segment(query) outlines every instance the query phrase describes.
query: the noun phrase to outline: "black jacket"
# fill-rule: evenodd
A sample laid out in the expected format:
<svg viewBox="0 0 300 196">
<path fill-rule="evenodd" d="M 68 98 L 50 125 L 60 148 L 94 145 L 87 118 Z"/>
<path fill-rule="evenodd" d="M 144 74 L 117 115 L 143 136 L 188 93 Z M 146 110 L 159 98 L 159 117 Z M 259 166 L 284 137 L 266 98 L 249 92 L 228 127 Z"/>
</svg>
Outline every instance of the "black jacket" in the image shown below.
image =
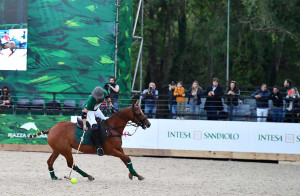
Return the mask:
<svg viewBox="0 0 300 196">
<path fill-rule="evenodd" d="M 169 104 L 171 105 L 172 102 L 172 105 L 177 105 L 176 99 L 176 95 L 175 97 L 174 94 L 175 89 L 170 90 L 172 91 L 169 90 Z"/>
<path fill-rule="evenodd" d="M 278 107 L 282 107 L 283 105 L 283 97 L 281 93 L 279 92 L 275 94 L 273 91 L 270 95 L 270 98 L 273 102 L 273 106 Z"/>
<path fill-rule="evenodd" d="M 223 109 L 223 105 L 222 101 L 221 96 L 223 96 L 223 88 L 218 85 L 214 92 L 216 94 L 213 96 L 207 97 L 205 104 L 205 110 L 211 110 L 213 106 L 217 108 L 217 110 L 222 111 Z M 211 91 L 213 91 L 213 86 L 211 86 L 206 89 L 205 95 L 208 96 L 208 93 Z"/>
<path fill-rule="evenodd" d="M 197 94 L 197 98 L 196 96 L 197 100 L 197 105 L 200 105 L 201 103 L 201 95 L 202 97 L 204 93 L 201 87 L 198 87 Z M 188 97 L 188 104 L 190 104 L 190 102 L 191 98 L 196 97 L 192 95 L 192 87 L 190 87 L 190 88 L 186 93 L 186 97 Z"/>
<path fill-rule="evenodd" d="M 270 92 L 269 90 L 263 91 L 260 89 L 258 90 L 251 95 L 252 98 L 253 96 L 253 98 L 257 95 L 261 95 L 261 98 L 256 98 L 257 109 L 258 108 L 268 108 L 269 106 L 268 99 L 269 101 Z"/>
<path fill-rule="evenodd" d="M 238 104 L 238 99 L 240 95 L 240 90 L 236 88 L 234 90 L 235 95 L 234 96 L 232 95 L 227 95 L 228 93 L 228 92 L 232 89 L 228 88 L 225 93 L 226 98 L 227 97 L 226 103 L 229 107 L 230 106 L 230 102 L 231 96 L 232 96 L 232 105 L 234 106 L 238 106 L 239 102 Z"/>
</svg>

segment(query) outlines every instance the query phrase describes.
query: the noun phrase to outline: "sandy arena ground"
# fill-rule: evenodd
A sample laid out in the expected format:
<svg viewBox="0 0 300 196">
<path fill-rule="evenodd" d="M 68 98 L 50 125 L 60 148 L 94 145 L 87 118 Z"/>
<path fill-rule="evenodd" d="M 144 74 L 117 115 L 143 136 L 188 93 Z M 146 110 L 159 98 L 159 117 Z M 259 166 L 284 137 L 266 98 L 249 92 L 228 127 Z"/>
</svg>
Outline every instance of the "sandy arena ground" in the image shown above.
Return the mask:
<svg viewBox="0 0 300 196">
<path fill-rule="evenodd" d="M 96 155 L 89 155 L 79 154 L 75 159 L 79 167 L 95 177 L 95 181 L 90 182 L 73 171 L 72 177 L 78 178 L 78 183 L 74 185 L 67 180 L 52 181 L 48 172 L 46 161 L 51 153 L 23 152 L 16 152 L 0 151 L 0 195 L 12 195 L 16 196 L 23 195 L 38 195 L 42 196 L 47 195 L 115 195 L 194 195 L 300 195 L 300 165 L 284 165 L 269 163 L 226 161 L 191 159 L 163 158 L 132 157 L 133 165 L 137 172 L 147 178 L 143 181 L 139 181 L 135 178 L 132 182 L 128 178 L 128 170 L 119 159 L 109 156 L 99 157 Z M 54 165 L 55 170 L 57 177 L 62 177 L 70 172 L 63 157 L 59 156 Z"/>
</svg>

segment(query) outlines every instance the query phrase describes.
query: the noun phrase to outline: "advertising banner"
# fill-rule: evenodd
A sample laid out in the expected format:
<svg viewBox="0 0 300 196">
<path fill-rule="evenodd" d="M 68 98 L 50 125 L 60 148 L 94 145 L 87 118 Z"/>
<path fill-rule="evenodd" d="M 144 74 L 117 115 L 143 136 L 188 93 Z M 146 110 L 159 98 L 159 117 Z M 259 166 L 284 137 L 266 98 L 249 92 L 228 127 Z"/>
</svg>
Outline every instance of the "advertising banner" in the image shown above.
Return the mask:
<svg viewBox="0 0 300 196">
<path fill-rule="evenodd" d="M 64 120 L 70 121 L 70 116 L 48 115 L 47 116 L 41 115 L 31 115 L 33 116 L 24 115 L 0 114 L 0 144 L 32 144 L 47 145 L 47 135 L 41 135 L 34 139 L 29 139 L 28 136 L 29 134 L 33 134 L 50 129 L 57 123 Z"/>
<path fill-rule="evenodd" d="M 135 133 L 136 128 L 131 126 L 125 128 L 124 133 L 122 140 L 123 140 L 123 145 L 121 145 L 125 148 L 139 148 L 152 149 L 156 149 L 158 148 L 158 144 L 159 132 L 158 133 L 160 120 L 150 119 L 149 120 L 151 124 L 151 128 L 143 130 L 140 126 Z M 132 136 L 128 136 L 128 134 L 135 134 Z"/>
<path fill-rule="evenodd" d="M 27 7 L 27 0 L 21 0 L 23 1 L 15 0 L 1 0 L 0 3 L 0 70 L 26 71 L 27 67 Z"/>
<path fill-rule="evenodd" d="M 154 120 L 151 120 L 151 128 L 144 130 L 139 129 L 137 134 L 127 139 L 124 135 L 123 146 L 129 148 L 143 148 L 162 149 L 185 150 L 210 151 L 246 152 L 271 153 L 300 154 L 300 125 L 293 123 L 269 123 L 247 122 L 213 121 L 177 120 L 158 119 Z M 126 128 L 131 134 L 134 129 L 132 128 Z"/>
<path fill-rule="evenodd" d="M 11 91 L 37 91 L 79 93 L 90 92 L 97 86 L 102 86 L 109 81 L 109 77 L 115 75 L 115 55 L 116 33 L 116 14 L 117 8 L 115 0 L 97 1 L 93 0 L 77 1 L 37 0 L 39 1 L 17 0 L 0 0 L 0 30 L 6 30 L 10 37 L 16 37 L 22 44 L 21 48 L 27 47 L 27 36 L 28 38 L 28 50 L 27 68 L 25 63 L 23 71 L 7 71 L 10 70 L 20 70 L 20 62 L 17 64 L 18 68 L 11 66 L 4 66 L 3 59 L 6 54 L 2 55 L 0 50 L 0 68 L 8 70 L 0 72 L 0 89 L 4 86 L 8 86 Z M 117 80 L 121 94 L 130 93 L 131 75 L 132 11 L 132 0 L 125 0 L 120 3 L 119 12 L 120 24 L 119 26 Z M 17 48 L 12 56 L 4 58 L 13 59 L 19 55 L 23 58 L 27 57 L 21 55 L 20 50 L 26 50 Z M 74 95 L 58 95 L 57 99 L 70 98 L 79 98 Z M 38 96 L 48 99 L 54 98 L 51 94 L 43 94 Z M 15 23 L 12 19 L 16 18 L 20 18 L 19 15 L 26 19 L 26 22 L 17 20 Z M 23 36 L 23 29 L 27 26 L 27 17 L 28 19 L 28 37 L 25 29 L 25 36 Z M 12 29 L 21 28 L 20 32 L 11 32 Z M 4 31 L 0 31 L 0 38 L 4 37 Z M 23 7 L 21 10 L 20 2 L 23 2 Z M 18 39 L 22 36 L 26 39 Z M 18 96 L 24 95 L 19 93 Z"/>
<path fill-rule="evenodd" d="M 136 127 L 130 126 L 125 127 L 122 139 L 124 148 L 159 149 L 182 150 L 211 151 L 242 152 L 269 153 L 300 154 L 300 125 L 295 123 L 268 123 L 246 122 L 213 121 L 179 120 L 157 119 L 150 119 L 151 127 L 145 130 L 139 127 L 135 133 Z M 27 138 L 29 134 L 37 133 L 44 130 L 48 130 L 58 122 L 64 120 L 76 122 L 77 116 L 71 116 L 47 115 L 49 116 L 35 115 L 30 116 L 24 115 L 8 115 L 2 114 L 0 117 L 1 128 L 0 126 L 0 143 L 7 144 L 47 144 L 47 135 L 43 135 L 37 139 L 31 140 Z M 130 137 L 128 134 L 134 134 Z"/>
</svg>

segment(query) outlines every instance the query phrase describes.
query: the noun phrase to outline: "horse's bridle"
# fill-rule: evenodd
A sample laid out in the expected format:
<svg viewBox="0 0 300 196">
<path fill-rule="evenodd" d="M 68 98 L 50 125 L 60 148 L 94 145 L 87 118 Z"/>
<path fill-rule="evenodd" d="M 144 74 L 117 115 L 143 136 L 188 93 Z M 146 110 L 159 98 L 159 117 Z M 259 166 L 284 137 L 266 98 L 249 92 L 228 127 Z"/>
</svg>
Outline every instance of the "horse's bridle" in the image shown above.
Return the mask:
<svg viewBox="0 0 300 196">
<path fill-rule="evenodd" d="M 134 117 L 134 119 L 133 120 L 137 118 L 138 120 L 138 122 L 137 123 L 133 122 L 128 122 L 125 126 L 115 127 L 111 127 L 106 121 L 105 123 L 107 126 L 108 135 L 111 137 L 120 137 L 123 135 L 116 135 L 112 134 L 111 130 L 117 130 L 123 128 L 127 126 L 132 126 L 136 127 L 136 128 L 140 126 L 144 129 L 146 128 L 145 121 L 147 120 L 146 116 L 143 120 L 142 117 L 141 119 L 142 113 L 137 114 L 136 111 L 140 109 L 140 108 L 135 109 L 134 106 L 131 106 L 131 109 L 133 113 Z M 121 117 L 122 120 L 128 121 L 128 117 L 125 116 L 122 112 L 118 111 L 115 114 Z M 134 134 L 129 134 L 132 135 Z"/>
<path fill-rule="evenodd" d="M 134 117 L 134 119 L 137 118 L 138 120 L 137 124 L 136 122 L 137 125 L 142 127 L 144 130 L 146 127 L 145 122 L 147 119 L 145 116 L 143 120 L 141 117 L 142 115 L 141 111 L 138 115 L 136 112 L 136 111 L 141 109 L 138 107 L 139 108 L 134 108 L 134 106 L 131 106 L 131 109 L 133 113 Z"/>
</svg>

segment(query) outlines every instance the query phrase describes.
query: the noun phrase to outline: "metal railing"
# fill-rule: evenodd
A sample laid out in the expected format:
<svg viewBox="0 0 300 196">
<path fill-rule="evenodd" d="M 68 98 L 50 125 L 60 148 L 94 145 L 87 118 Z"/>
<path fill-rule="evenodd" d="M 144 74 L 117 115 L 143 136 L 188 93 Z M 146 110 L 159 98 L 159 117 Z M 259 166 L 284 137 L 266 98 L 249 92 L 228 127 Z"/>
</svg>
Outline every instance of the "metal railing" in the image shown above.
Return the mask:
<svg viewBox="0 0 300 196">
<path fill-rule="evenodd" d="M 0 109 L 6 113 L 18 114 L 20 112 L 26 113 L 30 115 L 34 113 L 46 115 L 80 115 L 82 110 L 82 106 L 87 97 L 91 93 L 72 93 L 50 92 L 13 91 L 10 91 L 13 102 L 10 107 L 1 107 Z M 286 103 L 292 103 L 292 108 L 289 112 L 284 103 L 282 110 L 282 116 L 272 117 L 272 102 L 268 100 L 268 116 L 258 117 L 256 113 L 256 103 L 255 99 L 249 96 L 240 96 L 236 97 L 230 96 L 223 96 L 219 98 L 223 101 L 218 103 L 223 109 L 216 112 L 218 113 L 212 115 L 215 119 L 224 120 L 251 121 L 255 121 L 259 118 L 266 119 L 271 122 L 275 118 L 289 122 L 298 122 L 300 112 L 298 106 L 299 98 L 295 99 L 291 99 L 283 98 Z M 201 96 L 201 104 L 196 106 L 198 108 L 196 112 L 191 112 L 192 105 L 187 104 L 188 97 L 186 97 L 184 112 L 180 115 L 173 111 L 175 103 L 169 100 L 170 96 L 162 93 L 156 101 L 156 110 L 155 114 L 145 113 L 148 117 L 155 115 L 155 118 L 164 118 L 173 119 L 179 116 L 184 119 L 195 119 L 202 120 L 207 119 L 207 109 L 210 107 L 204 108 L 207 96 Z M 145 100 L 141 99 L 141 93 L 134 93 L 132 94 L 120 94 L 119 103 L 119 108 L 123 108 L 128 106 L 133 102 L 140 100 L 142 101 L 141 108 L 145 109 Z M 72 100 L 75 105 L 69 106 L 65 105 L 67 99 L 68 101 Z M 19 101 L 26 98 L 28 102 L 22 105 Z M 32 103 L 37 100 L 43 100 L 40 105 Z M 233 98 L 238 98 L 238 105 L 233 103 Z M 107 111 L 109 116 L 109 111 L 104 104 L 102 108 Z"/>
</svg>

